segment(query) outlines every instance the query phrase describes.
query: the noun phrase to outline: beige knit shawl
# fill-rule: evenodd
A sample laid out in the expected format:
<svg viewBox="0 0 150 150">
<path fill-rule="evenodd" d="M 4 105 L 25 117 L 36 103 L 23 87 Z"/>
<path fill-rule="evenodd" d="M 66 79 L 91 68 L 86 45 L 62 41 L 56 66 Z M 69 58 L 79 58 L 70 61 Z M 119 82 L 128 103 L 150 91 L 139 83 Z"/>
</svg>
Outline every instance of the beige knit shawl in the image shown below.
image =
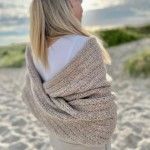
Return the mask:
<svg viewBox="0 0 150 150">
<path fill-rule="evenodd" d="M 116 126 L 117 120 L 117 114 L 116 93 L 111 91 L 111 84 L 112 78 L 108 74 L 103 60 L 102 59 L 101 47 L 98 42 L 96 38 L 91 36 L 86 43 L 74 58 L 59 72 L 51 79 L 47 81 L 43 81 L 36 69 L 34 65 L 32 57 L 31 48 L 27 47 L 25 53 L 26 67 L 25 82 L 23 86 L 22 93 L 22 98 L 25 103 L 28 107 L 32 114 L 48 129 L 49 133 L 54 135 L 61 139 L 72 143 L 90 145 L 97 145 L 109 142 L 114 131 Z"/>
</svg>

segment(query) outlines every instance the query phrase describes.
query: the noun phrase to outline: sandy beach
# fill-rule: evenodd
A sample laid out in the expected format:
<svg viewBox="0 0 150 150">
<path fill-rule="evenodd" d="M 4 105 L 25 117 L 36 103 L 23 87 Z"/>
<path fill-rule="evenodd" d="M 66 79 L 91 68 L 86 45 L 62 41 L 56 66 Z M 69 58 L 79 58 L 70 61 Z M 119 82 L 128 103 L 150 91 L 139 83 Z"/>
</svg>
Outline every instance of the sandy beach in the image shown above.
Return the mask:
<svg viewBox="0 0 150 150">
<path fill-rule="evenodd" d="M 128 57 L 136 52 L 141 51 L 148 46 L 150 49 L 150 39 L 142 39 L 134 42 L 113 47 L 108 49 L 110 54 L 112 58 L 112 65 L 108 67 L 108 72 L 112 77 L 113 81 L 112 86 L 113 91 L 117 93 L 118 97 L 117 101 L 118 107 L 118 121 L 117 126 L 112 138 L 112 150 L 150 150 L 150 78 L 144 79 L 135 79 L 128 76 L 122 72 L 122 64 Z M 21 95 L 20 91 L 22 86 L 24 82 L 24 78 L 25 68 L 18 68 L 13 69 L 12 68 L 8 69 L 0 69 L 0 133 L 0 150 L 51 150 L 50 144 L 50 140 L 46 130 L 36 119 L 28 110 L 26 106 L 21 99 Z"/>
</svg>

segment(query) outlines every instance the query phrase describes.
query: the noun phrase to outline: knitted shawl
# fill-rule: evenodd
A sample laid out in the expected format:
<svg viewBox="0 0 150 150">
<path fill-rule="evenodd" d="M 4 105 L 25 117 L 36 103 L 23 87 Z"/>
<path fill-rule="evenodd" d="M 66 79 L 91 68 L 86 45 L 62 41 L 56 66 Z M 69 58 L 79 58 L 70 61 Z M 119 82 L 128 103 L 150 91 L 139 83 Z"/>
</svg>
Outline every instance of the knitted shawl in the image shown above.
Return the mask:
<svg viewBox="0 0 150 150">
<path fill-rule="evenodd" d="M 27 45 L 25 52 L 25 61 L 26 67 L 25 78 L 22 90 L 22 94 L 21 96 L 23 101 L 27 106 L 31 112 L 42 124 L 47 129 L 48 133 L 54 135 L 60 139 L 72 143 L 86 145 L 90 146 L 95 145 L 96 146 L 109 142 L 114 131 L 116 126 L 117 120 L 117 105 L 115 101 L 117 94 L 111 90 L 111 84 L 112 78 L 107 72 L 106 67 L 102 58 L 102 52 L 101 47 L 96 38 L 91 36 L 86 42 L 82 48 L 72 59 L 69 63 L 65 65 L 63 69 L 56 74 L 53 78 L 47 81 L 43 81 L 40 75 L 36 69 L 33 62 L 31 49 Z"/>
</svg>

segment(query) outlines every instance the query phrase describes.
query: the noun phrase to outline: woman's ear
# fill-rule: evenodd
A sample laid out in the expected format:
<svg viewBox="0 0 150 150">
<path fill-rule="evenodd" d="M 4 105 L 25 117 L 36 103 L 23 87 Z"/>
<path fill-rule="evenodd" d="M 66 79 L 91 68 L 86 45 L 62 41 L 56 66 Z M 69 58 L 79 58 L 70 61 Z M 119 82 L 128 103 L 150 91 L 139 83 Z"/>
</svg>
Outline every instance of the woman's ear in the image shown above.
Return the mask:
<svg viewBox="0 0 150 150">
<path fill-rule="evenodd" d="M 68 0 L 70 5 L 71 5 L 72 9 L 73 7 L 73 0 Z"/>
</svg>

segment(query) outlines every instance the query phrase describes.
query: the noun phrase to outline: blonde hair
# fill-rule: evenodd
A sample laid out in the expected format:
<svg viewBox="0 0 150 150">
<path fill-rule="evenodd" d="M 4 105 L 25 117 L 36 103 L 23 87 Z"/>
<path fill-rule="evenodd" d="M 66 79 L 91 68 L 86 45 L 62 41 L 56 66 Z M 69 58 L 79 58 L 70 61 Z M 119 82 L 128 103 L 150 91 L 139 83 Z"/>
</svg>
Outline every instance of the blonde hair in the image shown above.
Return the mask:
<svg viewBox="0 0 150 150">
<path fill-rule="evenodd" d="M 95 36 L 82 27 L 81 22 L 76 18 L 68 1 L 69 0 L 32 0 L 30 7 L 30 41 L 32 52 L 33 57 L 34 57 L 42 62 L 45 68 L 48 68 L 48 57 L 47 59 L 48 54 L 47 47 L 48 49 L 48 44 L 52 42 L 55 39 L 64 35 L 73 34 L 78 34 L 88 36 Z M 104 61 L 109 64 L 111 63 L 111 59 L 108 53 L 103 46 L 102 48 L 104 56 Z M 102 41 L 101 39 L 100 44 Z M 98 37 L 97 40 L 99 40 Z"/>
</svg>

